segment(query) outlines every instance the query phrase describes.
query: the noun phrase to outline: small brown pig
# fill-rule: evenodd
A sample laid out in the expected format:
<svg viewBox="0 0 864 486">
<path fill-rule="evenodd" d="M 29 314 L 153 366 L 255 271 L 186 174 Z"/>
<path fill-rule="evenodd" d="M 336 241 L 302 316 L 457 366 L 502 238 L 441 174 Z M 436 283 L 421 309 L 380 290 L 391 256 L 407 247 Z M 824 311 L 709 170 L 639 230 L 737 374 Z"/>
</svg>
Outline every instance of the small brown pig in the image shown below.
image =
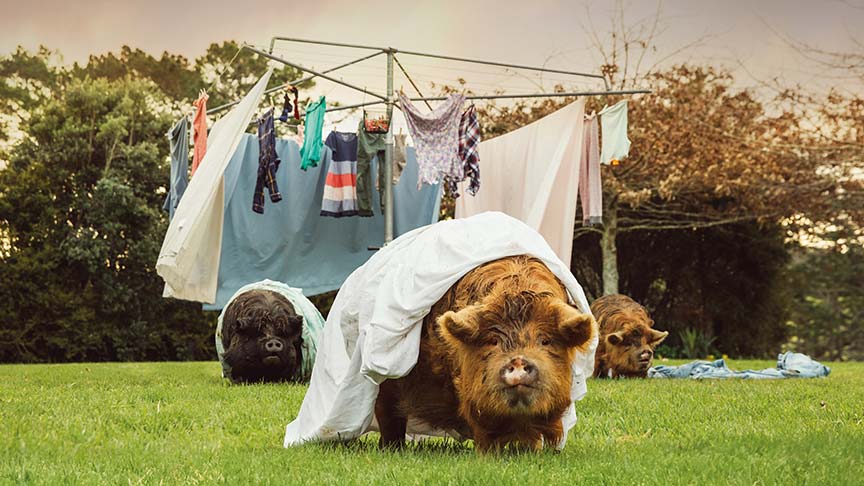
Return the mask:
<svg viewBox="0 0 864 486">
<path fill-rule="evenodd" d="M 603 378 L 617 378 L 622 377 L 645 378 L 651 365 L 656 347 L 668 336 L 668 332 L 652 329 L 653 322 L 644 307 L 625 295 L 617 294 L 600 297 L 592 304 L 591 309 L 598 322 L 600 330 L 599 343 L 595 355 L 594 377 Z"/>
<path fill-rule="evenodd" d="M 498 450 L 510 444 L 518 448 L 539 449 L 545 444 L 557 444 L 563 436 L 561 417 L 570 404 L 571 367 L 576 351 L 584 351 L 596 332 L 594 319 L 568 303 L 565 287 L 540 260 L 526 256 L 514 256 L 484 264 L 466 274 L 435 304 L 423 322 L 418 361 L 412 371 L 403 378 L 382 382 L 374 411 L 381 431 L 381 444 L 384 448 L 404 444 L 407 419 L 423 422 L 435 429 L 454 430 L 473 440 L 478 451 Z"/>
</svg>

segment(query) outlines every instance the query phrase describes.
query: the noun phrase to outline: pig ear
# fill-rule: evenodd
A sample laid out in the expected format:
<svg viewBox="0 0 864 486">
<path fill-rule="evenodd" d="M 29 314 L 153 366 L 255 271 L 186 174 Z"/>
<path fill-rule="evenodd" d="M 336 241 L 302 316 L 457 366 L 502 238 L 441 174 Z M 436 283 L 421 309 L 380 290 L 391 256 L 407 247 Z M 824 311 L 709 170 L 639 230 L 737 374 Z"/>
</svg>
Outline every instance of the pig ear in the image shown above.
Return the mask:
<svg viewBox="0 0 864 486">
<path fill-rule="evenodd" d="M 443 339 L 452 345 L 459 343 L 470 344 L 476 342 L 479 336 L 479 318 L 481 311 L 481 305 L 475 305 L 464 308 L 458 312 L 450 311 L 446 312 L 440 316 L 437 320 L 439 332 Z"/>
<path fill-rule="evenodd" d="M 571 305 L 564 303 L 557 304 L 558 322 L 558 330 L 563 342 L 569 347 L 574 347 L 583 348 L 591 339 L 595 333 L 596 323 L 593 317 L 589 314 L 583 313 Z"/>
<path fill-rule="evenodd" d="M 660 331 L 652 329 L 648 337 L 649 339 L 649 344 L 652 346 L 656 346 L 660 344 L 667 337 L 669 333 L 666 331 Z"/>
<path fill-rule="evenodd" d="M 620 331 L 616 333 L 612 333 L 606 336 L 606 341 L 611 345 L 616 345 L 620 344 L 623 340 L 623 335 Z"/>
</svg>

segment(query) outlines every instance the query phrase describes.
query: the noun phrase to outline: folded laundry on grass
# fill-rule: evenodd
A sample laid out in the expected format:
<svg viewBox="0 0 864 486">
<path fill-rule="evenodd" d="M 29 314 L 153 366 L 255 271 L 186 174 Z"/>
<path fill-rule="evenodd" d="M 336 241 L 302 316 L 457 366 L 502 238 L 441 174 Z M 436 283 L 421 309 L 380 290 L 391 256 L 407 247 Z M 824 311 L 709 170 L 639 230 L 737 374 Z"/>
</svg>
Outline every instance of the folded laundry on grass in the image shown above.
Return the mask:
<svg viewBox="0 0 864 486">
<path fill-rule="evenodd" d="M 696 361 L 678 366 L 666 366 L 662 365 L 651 368 L 648 372 L 648 378 L 676 378 L 715 379 L 732 378 L 755 379 L 806 378 L 824 377 L 830 375 L 830 368 L 801 353 L 786 352 L 778 356 L 777 367 L 760 370 L 754 370 L 736 371 L 729 369 L 723 359 L 719 359 L 712 362 L 706 361 Z"/>
</svg>

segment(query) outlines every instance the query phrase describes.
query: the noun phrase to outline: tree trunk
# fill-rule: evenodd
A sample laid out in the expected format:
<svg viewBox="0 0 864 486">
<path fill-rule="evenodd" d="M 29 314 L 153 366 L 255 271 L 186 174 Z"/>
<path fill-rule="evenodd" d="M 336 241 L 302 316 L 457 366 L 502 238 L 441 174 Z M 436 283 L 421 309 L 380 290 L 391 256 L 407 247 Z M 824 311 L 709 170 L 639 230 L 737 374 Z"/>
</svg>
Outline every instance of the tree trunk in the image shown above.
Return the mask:
<svg viewBox="0 0 864 486">
<path fill-rule="evenodd" d="M 604 222 L 603 233 L 601 239 L 603 295 L 615 294 L 619 293 L 619 277 L 617 265 L 617 249 L 616 245 L 617 229 L 617 207 L 613 204 L 606 208 L 604 214 Z"/>
</svg>

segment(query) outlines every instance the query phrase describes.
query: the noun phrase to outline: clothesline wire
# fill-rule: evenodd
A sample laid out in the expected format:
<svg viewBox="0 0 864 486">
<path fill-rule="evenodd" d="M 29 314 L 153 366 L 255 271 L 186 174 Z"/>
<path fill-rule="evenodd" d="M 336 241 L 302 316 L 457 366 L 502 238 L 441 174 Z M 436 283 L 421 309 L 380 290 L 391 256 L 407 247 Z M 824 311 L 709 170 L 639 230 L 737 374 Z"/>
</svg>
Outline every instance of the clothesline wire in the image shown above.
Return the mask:
<svg viewBox="0 0 864 486">
<path fill-rule="evenodd" d="M 400 62 L 397 57 L 393 56 L 393 60 L 410 83 L 414 88 L 418 95 L 422 97 L 424 96 L 416 84 L 412 79 Z M 428 101 L 423 100 L 429 110 L 432 111 L 432 108 Z"/>
<path fill-rule="evenodd" d="M 502 68 L 490 70 L 477 70 L 453 67 L 445 65 L 437 65 L 422 63 L 411 62 L 407 63 L 412 69 L 412 73 L 419 73 L 413 67 L 424 67 L 454 72 L 478 74 L 492 76 L 516 76 L 520 73 L 510 68 Z M 273 50 L 295 54 L 301 54 L 298 56 L 294 55 L 291 57 L 303 57 L 303 60 L 310 59 L 314 61 L 320 60 L 321 56 L 347 58 L 351 58 L 351 56 L 339 56 L 326 54 L 322 54 L 311 51 L 298 50 L 279 48 Z M 551 82 L 564 81 L 573 77 L 549 78 L 548 73 L 540 74 L 529 74 L 527 73 L 522 76 L 534 76 Z M 377 73 L 380 78 L 380 68 L 372 66 L 357 66 L 361 69 Z"/>
<path fill-rule="evenodd" d="M 325 70 L 320 73 L 324 74 L 338 70 L 359 62 L 378 56 L 383 53 L 374 53 Z M 211 109 L 207 111 L 207 114 L 212 114 L 235 105 L 241 101 L 239 100 L 233 102 L 227 103 Z M 286 83 L 292 85 L 298 85 L 318 77 L 315 75 L 309 75 L 302 78 Z M 270 94 L 282 89 L 286 86 L 283 85 L 265 90 L 264 94 Z M 297 68 L 302 72 L 304 69 Z"/>
<path fill-rule="evenodd" d="M 259 54 L 285 64 L 313 74 L 302 79 L 293 81 L 291 84 L 300 84 L 300 83 L 316 77 L 321 77 L 354 90 L 375 96 L 383 100 L 383 96 L 377 94 L 365 88 L 359 88 L 346 82 L 341 78 L 326 77 L 326 73 L 332 72 L 355 64 L 361 61 L 374 57 L 384 52 L 377 52 L 339 65 L 335 67 L 318 72 L 310 68 L 305 68 L 296 64 L 266 53 L 262 51 L 254 46 L 245 43 L 241 48 L 245 47 L 258 53 Z M 208 114 L 214 113 L 226 108 L 234 105 L 238 102 L 233 102 L 208 110 Z M 479 95 L 488 99 L 510 97 L 519 97 L 521 96 L 497 95 Z M 266 95 L 284 88 L 282 86 L 278 86 L 265 91 Z M 510 86 L 493 85 L 484 83 L 474 83 L 501 88 L 506 88 Z M 228 64 L 230 65 L 239 54 L 239 50 Z M 491 63 L 494 65 L 508 66 L 501 63 Z M 526 67 L 526 69 L 532 69 L 536 70 L 541 68 Z M 227 66 L 219 75 L 219 76 L 227 70 Z M 564 71 L 549 70 L 553 72 L 562 72 Z M 446 85 L 446 82 L 441 82 L 438 84 Z M 452 59 L 462 60 L 462 58 L 454 58 Z M 418 100 L 422 100 L 422 94 Z M 467 62 L 479 62 L 479 61 L 468 61 Z M 404 70 L 399 62 L 400 68 Z M 441 57 L 439 56 L 431 55 L 434 57 Z M 483 98 L 474 98 L 478 100 Z M 442 58 L 450 58 L 446 56 Z M 409 53 L 416 55 L 416 53 Z M 534 97 L 539 97 L 535 95 Z"/>
<path fill-rule="evenodd" d="M 211 83 L 207 89 L 207 91 L 211 91 L 213 87 L 221 78 L 224 73 L 233 63 L 239 55 L 243 49 L 242 44 L 238 49 L 234 55 L 223 68 L 220 72 L 218 72 L 215 78 Z"/>
</svg>

